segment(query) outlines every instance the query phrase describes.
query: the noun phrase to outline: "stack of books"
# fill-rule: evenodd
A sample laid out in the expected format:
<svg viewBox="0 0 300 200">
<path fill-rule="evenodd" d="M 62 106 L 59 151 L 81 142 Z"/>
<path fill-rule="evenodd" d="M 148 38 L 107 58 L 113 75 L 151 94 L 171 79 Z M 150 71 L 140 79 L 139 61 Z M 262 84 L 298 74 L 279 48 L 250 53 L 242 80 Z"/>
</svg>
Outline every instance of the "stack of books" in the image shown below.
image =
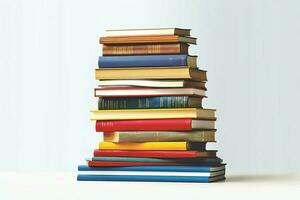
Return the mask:
<svg viewBox="0 0 300 200">
<path fill-rule="evenodd" d="M 100 85 L 94 90 L 94 94 L 98 99 L 98 110 L 91 110 L 96 126 L 96 132 L 103 132 L 104 141 L 99 142 L 99 146 L 95 149 L 92 158 L 87 159 L 87 165 L 78 165 L 79 174 L 76 180 L 85 181 L 147 181 L 170 182 L 213 182 L 225 179 L 225 166 L 220 158 L 216 156 L 217 150 L 207 150 L 205 145 L 209 142 L 215 142 L 215 136 L 216 132 L 215 125 L 216 118 L 214 109 L 206 109 L 202 108 L 202 102 L 206 95 L 207 72 L 197 68 L 197 56 L 189 56 L 188 49 L 190 44 L 196 44 L 196 38 L 190 37 L 190 29 L 166 28 L 158 29 L 143 29 L 107 30 L 107 37 L 101 37 L 100 42 L 103 46 L 103 56 L 99 56 L 98 67 L 95 71 L 95 76 Z"/>
</svg>

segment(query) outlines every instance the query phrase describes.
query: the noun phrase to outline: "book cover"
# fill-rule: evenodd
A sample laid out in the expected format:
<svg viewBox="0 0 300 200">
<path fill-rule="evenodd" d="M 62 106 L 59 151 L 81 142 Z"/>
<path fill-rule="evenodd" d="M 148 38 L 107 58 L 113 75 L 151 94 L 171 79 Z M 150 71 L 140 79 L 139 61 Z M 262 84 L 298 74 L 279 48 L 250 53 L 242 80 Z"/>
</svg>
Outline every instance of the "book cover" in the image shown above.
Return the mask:
<svg viewBox="0 0 300 200">
<path fill-rule="evenodd" d="M 99 149 L 107 149 L 128 150 L 193 150 L 204 151 L 206 147 L 206 142 L 148 142 L 132 143 L 134 142 L 127 143 L 123 143 L 103 142 L 99 142 Z"/>
<path fill-rule="evenodd" d="M 167 108 L 163 109 L 135 109 L 113 110 L 92 110 L 93 118 L 92 116 L 91 120 L 121 120 L 142 119 L 169 119 L 190 118 L 197 119 L 212 120 L 216 120 L 215 115 L 215 110 L 211 109 L 189 108 Z"/>
<path fill-rule="evenodd" d="M 146 29 L 120 29 L 106 30 L 106 36 L 145 36 L 150 35 L 148 36 L 157 35 L 173 35 L 186 36 L 190 36 L 190 29 L 174 28 L 148 28 Z"/>
<path fill-rule="evenodd" d="M 197 57 L 195 56 L 190 56 L 182 54 L 177 55 L 173 54 L 168 54 L 170 55 L 146 55 L 124 56 L 99 56 L 98 63 L 99 68 L 110 68 L 131 67 L 155 67 L 176 66 L 185 66 L 196 67 L 196 61 Z"/>
<path fill-rule="evenodd" d="M 210 131 L 206 130 L 208 131 L 188 131 L 190 132 L 184 131 L 131 131 L 109 132 L 105 132 L 103 136 L 104 136 L 104 141 L 107 142 L 157 142 L 176 141 L 180 141 L 201 142 L 214 142 L 215 140 L 215 131 Z"/>
<path fill-rule="evenodd" d="M 164 151 L 156 150 L 109 150 L 95 149 L 93 153 L 94 157 L 99 157 L 104 156 L 113 157 L 113 156 L 118 157 L 122 156 L 125 157 L 143 157 L 148 158 L 146 157 L 153 158 L 188 158 L 207 157 L 215 157 L 217 151 L 212 150 L 206 151 L 194 151 L 190 150 L 188 151 L 174 150 L 170 151 L 168 150 Z"/>
<path fill-rule="evenodd" d="M 182 118 L 178 119 L 147 119 L 125 120 L 97 120 L 95 124 L 95 128 L 97 132 L 104 132 L 125 131 L 189 131 L 202 129 L 215 129 L 215 121 L 207 120 L 202 120 L 187 118 Z"/>
<path fill-rule="evenodd" d="M 129 181 L 150 182 L 190 182 L 201 183 L 205 183 L 223 180 L 225 179 L 224 175 L 213 177 L 209 177 L 189 176 L 153 176 L 145 175 L 147 176 L 139 175 L 134 176 L 132 175 L 78 175 L 77 178 L 78 181 Z"/>
<path fill-rule="evenodd" d="M 175 43 L 173 44 L 146 44 L 126 45 L 103 45 L 102 51 L 104 56 L 109 56 L 128 55 L 141 55 L 162 54 L 188 54 L 188 44 L 180 43 Z"/>
<path fill-rule="evenodd" d="M 111 97 L 101 98 L 101 96 L 98 100 L 98 110 L 123 109 L 135 109 L 158 108 L 181 108 L 192 107 L 201 108 L 202 106 L 202 98 L 193 97 L 185 96 L 161 96 L 159 97 L 119 97 L 115 98 Z"/>
</svg>

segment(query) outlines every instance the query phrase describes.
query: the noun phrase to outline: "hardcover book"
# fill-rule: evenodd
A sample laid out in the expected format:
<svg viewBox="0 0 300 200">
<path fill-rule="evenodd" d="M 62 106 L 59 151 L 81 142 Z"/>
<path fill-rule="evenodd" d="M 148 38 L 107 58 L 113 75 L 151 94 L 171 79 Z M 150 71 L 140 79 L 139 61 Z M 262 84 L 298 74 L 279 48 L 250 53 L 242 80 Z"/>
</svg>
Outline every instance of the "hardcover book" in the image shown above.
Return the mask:
<svg viewBox="0 0 300 200">
<path fill-rule="evenodd" d="M 204 151 L 206 147 L 206 142 L 187 142 L 182 142 L 133 142 L 123 143 L 103 142 L 99 142 L 99 149 L 103 149 L 122 150 L 191 150 Z"/>
<path fill-rule="evenodd" d="M 148 35 L 146 36 L 116 36 L 100 37 L 99 42 L 101 44 L 109 45 L 114 44 L 138 44 L 157 43 L 183 43 L 196 44 L 196 38 L 190 37 L 186 37 L 175 35 Z"/>
<path fill-rule="evenodd" d="M 108 132 L 104 133 L 104 141 L 107 142 L 157 142 L 176 141 L 180 141 L 201 142 L 214 142 L 215 140 L 215 131 L 192 131 L 188 132 L 178 131 L 137 131 L 123 131 L 119 132 Z"/>
<path fill-rule="evenodd" d="M 102 87 L 126 87 L 130 86 L 149 87 L 169 87 L 174 88 L 172 87 L 178 88 L 182 87 L 187 88 L 196 88 L 206 90 L 205 83 L 205 82 L 187 80 L 181 79 L 183 80 L 100 80 L 99 82 L 99 86 Z"/>
<path fill-rule="evenodd" d="M 196 68 L 197 65 L 196 61 L 198 56 L 194 56 L 182 55 L 181 54 L 177 55 L 172 54 L 170 55 L 146 55 L 124 56 L 99 56 L 98 64 L 99 68 L 111 68 L 132 67 L 158 67 L 179 66 L 188 66 L 194 68 Z"/>
<path fill-rule="evenodd" d="M 217 151 L 212 150 L 206 151 L 194 151 L 190 150 L 186 151 L 176 150 L 169 151 L 169 150 L 164 151 L 156 150 L 107 150 L 95 149 L 93 154 L 95 157 L 106 156 L 113 156 L 120 157 L 118 156 L 131 157 L 140 157 L 161 158 L 187 158 L 208 157 L 215 157 Z"/>
<path fill-rule="evenodd" d="M 172 28 L 150 28 L 146 29 L 122 29 L 106 30 L 106 35 L 109 36 L 132 36 L 155 35 L 173 35 L 186 36 L 190 36 L 190 29 Z"/>
<path fill-rule="evenodd" d="M 204 90 L 193 88 L 150 88 L 132 87 L 128 87 L 124 88 L 120 87 L 115 87 L 113 88 L 95 88 L 94 92 L 94 96 L 97 97 L 145 97 L 158 96 L 162 96 L 161 100 L 166 97 L 171 96 L 192 96 L 201 97 L 199 98 L 205 97 L 206 91 Z"/>
<path fill-rule="evenodd" d="M 126 68 L 105 68 L 95 69 L 95 78 L 98 80 L 108 80 L 137 79 L 185 79 L 189 80 L 206 82 L 207 80 L 206 71 L 200 70 L 186 66 L 181 66 L 177 67 L 173 66 L 171 67 L 138 67 L 132 68 L 134 67 Z"/>
<path fill-rule="evenodd" d="M 93 118 L 92 116 L 91 120 L 121 120 L 142 119 L 169 119 L 188 118 L 208 120 L 215 120 L 215 110 L 211 109 L 189 108 L 167 108 L 163 109 L 136 109 L 114 110 L 92 110 Z"/>
<path fill-rule="evenodd" d="M 122 109 L 136 109 L 157 108 L 193 108 L 191 107 L 198 108 L 202 108 L 202 98 L 200 97 L 178 96 L 161 96 L 159 97 L 116 97 L 118 98 L 109 97 L 99 98 L 98 101 L 98 110 Z"/>
<path fill-rule="evenodd" d="M 103 47 L 102 51 L 104 56 L 109 56 L 128 55 L 141 55 L 162 54 L 188 54 L 188 49 L 189 45 L 188 44 L 180 43 L 173 43 L 167 44 L 145 44 L 125 45 L 103 45 Z"/>
<path fill-rule="evenodd" d="M 215 121 L 211 120 L 203 120 L 187 118 L 181 119 L 149 119 L 139 120 L 141 119 L 133 120 L 97 120 L 95 127 L 97 132 L 104 132 L 125 131 L 185 131 L 200 130 L 215 129 Z"/>
</svg>

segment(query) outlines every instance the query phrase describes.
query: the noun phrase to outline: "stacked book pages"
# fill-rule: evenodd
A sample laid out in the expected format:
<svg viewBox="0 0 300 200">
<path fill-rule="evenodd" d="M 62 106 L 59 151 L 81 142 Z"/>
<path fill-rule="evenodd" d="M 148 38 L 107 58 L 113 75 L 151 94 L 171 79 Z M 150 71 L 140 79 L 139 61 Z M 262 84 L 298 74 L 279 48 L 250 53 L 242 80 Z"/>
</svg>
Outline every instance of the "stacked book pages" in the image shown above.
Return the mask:
<svg viewBox="0 0 300 200">
<path fill-rule="evenodd" d="M 108 30 L 106 36 L 100 38 L 103 55 L 99 57 L 98 67 L 95 71 L 95 78 L 100 81 L 98 87 L 94 89 L 94 95 L 98 100 L 98 110 L 92 110 L 92 119 L 95 123 L 96 132 L 103 132 L 103 139 L 93 153 L 93 157 L 87 159 L 87 164 L 78 166 L 79 174 L 76 180 L 83 181 L 144 181 L 167 182 L 211 182 L 225 180 L 225 165 L 217 155 L 217 150 L 207 150 L 205 145 L 209 142 L 215 142 L 216 129 L 215 124 L 216 119 L 215 110 L 202 107 L 202 102 L 206 97 L 207 72 L 197 68 L 197 56 L 190 56 L 188 50 L 190 44 L 196 44 L 196 38 L 190 37 L 190 29 L 166 28 L 157 29 L 142 29 Z"/>
</svg>

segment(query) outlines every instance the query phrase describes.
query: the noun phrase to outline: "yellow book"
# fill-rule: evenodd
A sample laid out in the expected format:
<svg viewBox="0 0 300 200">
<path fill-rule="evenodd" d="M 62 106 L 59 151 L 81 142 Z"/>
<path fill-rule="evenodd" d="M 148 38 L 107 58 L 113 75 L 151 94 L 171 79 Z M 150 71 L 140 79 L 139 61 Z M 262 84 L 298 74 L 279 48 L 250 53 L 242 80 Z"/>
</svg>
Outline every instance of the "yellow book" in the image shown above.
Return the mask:
<svg viewBox="0 0 300 200">
<path fill-rule="evenodd" d="M 141 67 L 111 68 L 104 68 L 96 69 L 95 72 L 95 78 L 98 80 L 111 80 L 116 79 L 114 80 L 133 79 L 190 79 L 198 81 L 207 81 L 206 72 L 206 71 L 195 69 L 187 66 L 185 67 L 180 66 L 176 67 Z"/>
<path fill-rule="evenodd" d="M 216 119 L 215 114 L 215 110 L 213 109 L 188 108 L 187 108 L 168 108 L 164 109 L 134 109 L 112 110 L 92 110 L 93 116 L 90 120 L 117 120 L 140 119 L 167 119 L 182 118 L 205 119 L 210 120 L 214 120 Z"/>
<path fill-rule="evenodd" d="M 111 150 L 205 150 L 205 143 L 197 142 L 150 142 L 124 143 L 103 142 L 99 142 L 99 149 L 106 150 L 110 149 Z"/>
</svg>

